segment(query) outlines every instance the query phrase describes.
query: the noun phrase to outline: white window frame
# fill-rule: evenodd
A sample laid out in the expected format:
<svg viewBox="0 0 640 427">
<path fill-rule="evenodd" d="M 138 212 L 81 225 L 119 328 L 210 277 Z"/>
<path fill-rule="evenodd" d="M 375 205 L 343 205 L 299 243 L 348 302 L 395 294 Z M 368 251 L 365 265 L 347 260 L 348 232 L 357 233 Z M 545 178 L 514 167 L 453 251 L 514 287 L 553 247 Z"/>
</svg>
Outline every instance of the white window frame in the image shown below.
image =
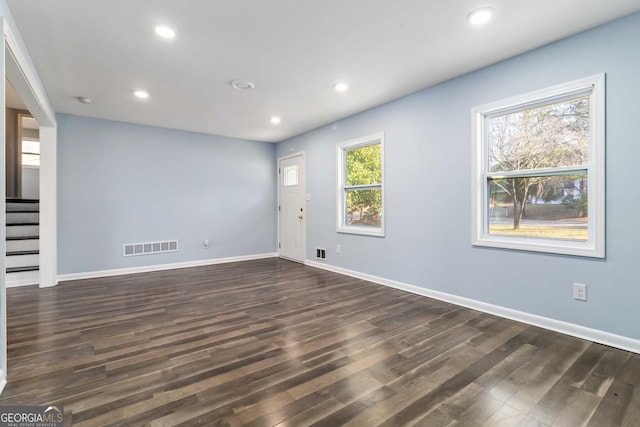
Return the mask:
<svg viewBox="0 0 640 427">
<path fill-rule="evenodd" d="M 599 258 L 605 258 L 605 74 L 603 73 L 503 100 L 478 106 L 472 109 L 472 245 Z M 489 158 L 488 154 L 486 122 L 489 117 L 528 109 L 566 99 L 586 95 L 590 96 L 590 158 L 588 163 L 579 168 L 587 171 L 589 192 L 588 207 L 588 220 L 589 238 L 585 241 L 581 241 L 489 234 L 489 214 L 488 179 L 490 175 L 488 170 Z M 538 173 L 545 172 L 553 175 L 556 168 L 534 170 Z"/>
<path fill-rule="evenodd" d="M 364 235 L 383 237 L 385 236 L 385 220 L 386 216 L 384 183 L 385 179 L 384 160 L 384 132 L 379 132 L 374 134 L 340 143 L 336 145 L 337 161 L 336 165 L 337 171 L 337 232 Z M 346 151 L 353 149 L 376 144 L 380 144 L 381 154 L 382 182 L 379 184 L 356 186 L 355 187 L 364 189 L 371 188 L 380 188 L 382 195 L 382 215 L 380 227 L 368 226 L 354 226 L 346 224 L 346 197 L 347 189 L 353 189 L 354 186 L 346 186 Z"/>
</svg>

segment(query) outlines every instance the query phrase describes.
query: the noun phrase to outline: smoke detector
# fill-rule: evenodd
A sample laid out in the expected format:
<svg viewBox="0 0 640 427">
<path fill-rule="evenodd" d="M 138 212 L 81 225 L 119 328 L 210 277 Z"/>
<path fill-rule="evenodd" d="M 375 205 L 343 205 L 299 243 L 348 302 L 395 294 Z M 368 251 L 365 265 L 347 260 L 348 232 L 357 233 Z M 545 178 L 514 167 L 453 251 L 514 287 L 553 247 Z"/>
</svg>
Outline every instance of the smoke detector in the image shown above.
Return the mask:
<svg viewBox="0 0 640 427">
<path fill-rule="evenodd" d="M 255 87 L 254 83 L 251 82 L 246 80 L 233 80 L 229 82 L 229 83 L 231 87 L 237 90 L 241 90 L 241 91 L 253 89 Z"/>
</svg>

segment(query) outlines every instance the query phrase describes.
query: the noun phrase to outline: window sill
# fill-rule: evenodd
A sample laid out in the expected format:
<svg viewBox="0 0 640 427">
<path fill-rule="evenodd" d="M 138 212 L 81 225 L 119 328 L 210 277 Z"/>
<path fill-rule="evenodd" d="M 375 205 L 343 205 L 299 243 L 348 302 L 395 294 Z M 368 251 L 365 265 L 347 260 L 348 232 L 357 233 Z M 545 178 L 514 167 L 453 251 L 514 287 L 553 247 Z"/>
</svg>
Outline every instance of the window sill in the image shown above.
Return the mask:
<svg viewBox="0 0 640 427">
<path fill-rule="evenodd" d="M 565 255 L 596 258 L 605 258 L 604 248 L 597 248 L 592 241 L 575 241 L 535 238 L 524 239 L 520 238 L 511 238 L 503 236 L 485 236 L 472 240 L 472 246 L 483 247 L 489 247 L 501 249 L 507 249 Z"/>
<path fill-rule="evenodd" d="M 379 237 L 385 237 L 384 229 L 376 227 L 354 227 L 344 226 L 342 227 L 338 227 L 336 231 L 339 233 L 348 234 L 365 235 Z"/>
</svg>

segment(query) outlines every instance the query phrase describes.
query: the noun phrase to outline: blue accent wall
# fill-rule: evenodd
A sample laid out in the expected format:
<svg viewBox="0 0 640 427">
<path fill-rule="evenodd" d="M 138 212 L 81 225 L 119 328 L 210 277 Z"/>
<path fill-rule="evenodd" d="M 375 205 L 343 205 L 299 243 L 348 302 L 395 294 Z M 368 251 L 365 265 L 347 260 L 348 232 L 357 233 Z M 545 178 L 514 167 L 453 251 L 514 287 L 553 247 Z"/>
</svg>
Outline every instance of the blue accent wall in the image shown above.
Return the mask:
<svg viewBox="0 0 640 427">
<path fill-rule="evenodd" d="M 57 116 L 58 124 L 58 274 L 88 272 L 269 253 L 276 252 L 276 219 L 277 191 L 275 145 L 271 144 L 61 114 Z M 129 257 L 122 257 L 122 244 L 179 239 L 179 252 Z M 209 239 L 209 249 L 203 249 L 203 239 Z"/>
<path fill-rule="evenodd" d="M 327 248 L 327 263 L 331 265 L 633 338 L 640 339 L 640 318 L 637 313 L 640 296 L 639 266 L 640 262 L 640 190 L 632 171 L 637 170 L 640 157 L 639 120 L 640 114 L 640 14 L 636 14 L 433 87 L 278 144 L 277 156 L 304 150 L 306 155 L 306 190 L 313 197 L 307 203 L 307 253 L 313 255 L 315 247 Z M 471 246 L 471 107 L 603 72 L 607 75 L 606 181 L 607 199 L 607 256 L 605 260 L 475 247 Z M 336 233 L 336 143 L 385 131 L 385 159 L 386 237 L 381 238 Z M 588 284 L 588 302 L 572 300 L 573 282 Z M 342 254 L 335 254 L 336 243 L 341 245 Z"/>
</svg>

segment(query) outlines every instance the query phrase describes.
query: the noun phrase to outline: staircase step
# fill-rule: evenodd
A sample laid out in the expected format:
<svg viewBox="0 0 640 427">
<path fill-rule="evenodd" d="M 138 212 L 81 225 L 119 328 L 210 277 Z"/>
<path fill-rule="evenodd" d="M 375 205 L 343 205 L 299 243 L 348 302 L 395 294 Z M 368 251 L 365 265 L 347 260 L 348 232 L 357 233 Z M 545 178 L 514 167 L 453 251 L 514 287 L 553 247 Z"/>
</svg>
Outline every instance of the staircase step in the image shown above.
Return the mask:
<svg viewBox="0 0 640 427">
<path fill-rule="evenodd" d="M 6 257 L 5 261 L 6 273 L 10 275 L 8 282 L 14 281 L 18 284 L 24 282 L 37 282 L 37 273 L 39 269 L 39 225 L 39 199 L 27 199 L 7 198 L 5 207 L 6 213 Z"/>
<path fill-rule="evenodd" d="M 26 251 L 37 251 L 39 248 L 39 239 L 22 239 L 20 240 L 7 240 L 5 245 L 7 253 L 13 252 Z"/>
<path fill-rule="evenodd" d="M 5 281 L 7 287 L 10 287 L 39 284 L 39 270 L 31 270 L 29 271 L 25 271 L 11 272 L 6 274 Z"/>
<path fill-rule="evenodd" d="M 14 205 L 8 204 L 4 206 L 7 213 L 18 212 L 39 212 L 39 205 Z"/>
<path fill-rule="evenodd" d="M 10 251 L 6 252 L 6 256 L 11 256 L 30 255 L 35 255 L 39 254 L 39 250 L 22 250 L 20 251 Z"/>
<path fill-rule="evenodd" d="M 9 226 L 11 224 L 28 223 L 39 223 L 39 212 L 35 211 L 6 211 L 6 222 Z"/>
<path fill-rule="evenodd" d="M 6 229 L 6 234 L 7 238 L 17 237 L 34 236 L 39 235 L 39 226 L 36 224 L 7 224 Z"/>
<path fill-rule="evenodd" d="M 39 266 L 25 266 L 21 267 L 14 267 L 8 268 L 6 269 L 6 273 L 13 273 L 31 271 L 37 271 L 39 270 Z"/>
<path fill-rule="evenodd" d="M 6 202 L 9 203 L 19 203 L 28 204 L 39 203 L 40 200 L 38 199 L 33 199 L 13 198 L 6 198 Z"/>
<path fill-rule="evenodd" d="M 6 257 L 5 262 L 5 267 L 8 268 L 32 266 L 36 266 L 39 265 L 39 254 L 37 250 L 35 254 L 14 254 Z"/>
<path fill-rule="evenodd" d="M 35 199 L 6 199 L 5 207 L 7 212 L 24 211 L 39 211 L 39 200 Z"/>
</svg>

